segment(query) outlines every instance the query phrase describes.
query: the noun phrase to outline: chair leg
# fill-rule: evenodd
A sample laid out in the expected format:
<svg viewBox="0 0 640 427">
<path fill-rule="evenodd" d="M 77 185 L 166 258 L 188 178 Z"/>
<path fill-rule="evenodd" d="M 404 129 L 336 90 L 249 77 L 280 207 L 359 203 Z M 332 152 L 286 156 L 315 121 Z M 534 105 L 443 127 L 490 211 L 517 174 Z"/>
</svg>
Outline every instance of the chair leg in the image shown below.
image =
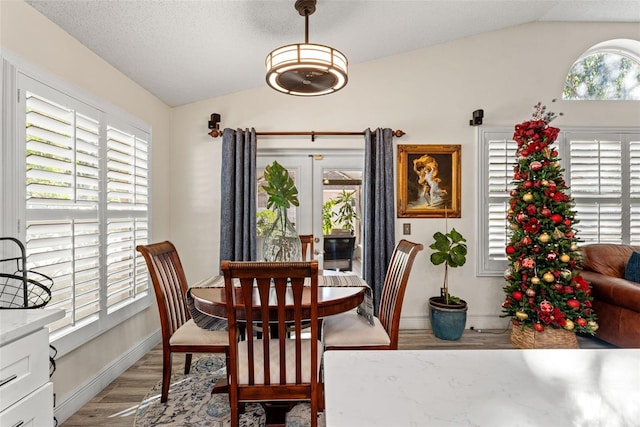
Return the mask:
<svg viewBox="0 0 640 427">
<path fill-rule="evenodd" d="M 231 392 L 230 395 L 230 404 L 231 412 L 230 410 L 231 418 L 231 427 L 239 427 L 239 421 L 240 411 L 239 402 L 235 399 L 231 398 Z"/>
<path fill-rule="evenodd" d="M 161 399 L 161 403 L 165 403 L 168 398 L 168 394 L 170 383 L 172 364 L 172 356 L 171 352 L 167 350 L 163 350 L 163 373 L 162 384 Z"/>
<path fill-rule="evenodd" d="M 191 353 L 187 353 L 185 356 L 185 360 L 184 375 L 189 374 L 191 365 L 192 358 L 192 354 Z"/>
</svg>

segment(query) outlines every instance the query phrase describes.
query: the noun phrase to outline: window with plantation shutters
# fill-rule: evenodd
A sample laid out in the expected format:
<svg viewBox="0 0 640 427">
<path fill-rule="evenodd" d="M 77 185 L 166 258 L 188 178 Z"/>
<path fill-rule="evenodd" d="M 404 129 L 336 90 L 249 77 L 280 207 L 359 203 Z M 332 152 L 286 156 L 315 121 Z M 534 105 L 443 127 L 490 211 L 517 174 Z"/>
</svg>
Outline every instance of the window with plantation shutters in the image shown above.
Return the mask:
<svg viewBox="0 0 640 427">
<path fill-rule="evenodd" d="M 66 93 L 18 71 L 15 81 L 18 94 L 15 110 L 18 125 L 2 166 L 15 172 L 9 175 L 11 187 L 18 191 L 4 194 L 3 204 L 18 208 L 4 219 L 3 228 L 25 243 L 28 268 L 53 278 L 52 297 L 46 308 L 59 308 L 65 310 L 65 317 L 49 325 L 51 337 L 59 352 L 63 354 L 149 306 L 151 302 L 147 270 L 143 259 L 134 248 L 149 241 L 149 163 L 150 129 L 136 119 L 88 97 L 85 101 L 74 89 Z"/>
<path fill-rule="evenodd" d="M 561 166 L 564 170 L 564 176 L 575 204 L 576 218 L 579 222 L 575 227 L 582 244 L 597 243 L 616 243 L 640 245 L 640 135 L 637 129 L 561 129 L 555 147 L 559 150 Z M 479 152 L 479 170 L 481 177 L 479 181 L 478 244 L 484 250 L 477 250 L 477 275 L 502 275 L 507 265 L 504 249 L 508 240 L 508 225 L 506 220 L 515 156 L 516 144 L 512 139 L 513 128 L 479 129 L 478 139 L 481 145 Z"/>
</svg>

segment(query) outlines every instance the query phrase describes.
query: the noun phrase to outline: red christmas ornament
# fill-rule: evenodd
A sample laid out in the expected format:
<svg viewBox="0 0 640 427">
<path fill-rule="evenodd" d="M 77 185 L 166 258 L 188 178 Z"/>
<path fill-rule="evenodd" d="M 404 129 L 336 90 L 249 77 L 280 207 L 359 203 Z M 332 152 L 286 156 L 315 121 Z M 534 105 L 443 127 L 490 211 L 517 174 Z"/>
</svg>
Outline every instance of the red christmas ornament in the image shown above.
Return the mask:
<svg viewBox="0 0 640 427">
<path fill-rule="evenodd" d="M 576 319 L 576 322 L 579 326 L 584 327 L 586 326 L 588 322 L 583 318 L 580 317 Z"/>
<path fill-rule="evenodd" d="M 505 249 L 507 255 L 511 255 L 515 253 L 516 251 L 515 247 L 511 245 L 510 245 L 506 247 L 506 251 Z"/>
<path fill-rule="evenodd" d="M 551 214 L 551 210 L 549 208 L 545 207 L 543 207 L 540 211 L 541 216 L 545 217 L 549 217 Z"/>
<path fill-rule="evenodd" d="M 513 291 L 512 294 L 511 294 L 514 300 L 519 301 L 523 298 L 523 293 L 519 291 Z"/>
<path fill-rule="evenodd" d="M 540 308 L 543 313 L 547 313 L 547 314 L 552 312 L 554 308 L 552 304 L 548 301 L 545 300 L 540 303 Z"/>
<path fill-rule="evenodd" d="M 564 219 L 563 223 L 566 227 L 570 227 L 572 225 L 572 221 L 571 220 L 567 218 L 568 219 Z"/>
<path fill-rule="evenodd" d="M 539 332 L 543 332 L 544 330 L 544 326 L 540 323 L 535 323 L 533 326 L 534 329 Z"/>
<path fill-rule="evenodd" d="M 580 303 L 578 300 L 574 299 L 571 299 L 567 301 L 567 305 L 572 308 L 576 309 L 580 307 Z"/>
<path fill-rule="evenodd" d="M 558 224 L 562 222 L 563 221 L 563 217 L 560 215 L 558 214 L 554 214 L 550 216 L 550 218 L 554 223 Z"/>
</svg>

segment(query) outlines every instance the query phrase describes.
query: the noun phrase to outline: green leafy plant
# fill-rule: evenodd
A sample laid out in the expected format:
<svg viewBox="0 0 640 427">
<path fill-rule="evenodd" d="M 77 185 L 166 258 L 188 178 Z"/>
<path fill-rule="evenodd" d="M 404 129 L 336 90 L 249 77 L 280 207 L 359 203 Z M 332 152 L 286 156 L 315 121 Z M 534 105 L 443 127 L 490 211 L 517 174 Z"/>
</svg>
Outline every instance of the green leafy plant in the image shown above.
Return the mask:
<svg viewBox="0 0 640 427">
<path fill-rule="evenodd" d="M 281 165 L 276 160 L 270 165 L 266 166 L 264 173 L 264 177 L 266 184 L 261 187 L 269 196 L 267 203 L 267 209 L 280 207 L 286 209 L 292 206 L 299 206 L 298 195 L 298 191 L 293 180 L 290 176 L 288 170 Z"/>
<path fill-rule="evenodd" d="M 322 222 L 323 234 L 326 235 L 330 234 L 332 230 L 335 226 L 334 217 L 335 217 L 335 213 L 333 209 L 337 202 L 333 199 L 329 199 L 323 204 L 322 211 Z"/>
<path fill-rule="evenodd" d="M 450 295 L 448 291 L 448 267 L 455 268 L 463 266 L 466 262 L 467 248 L 466 239 L 458 232 L 453 227 L 450 232 L 445 234 L 441 232 L 437 232 L 433 234 L 434 241 L 429 247 L 434 251 L 430 257 L 431 262 L 435 265 L 445 264 L 445 271 L 443 285 L 441 289 L 441 296 L 446 304 L 454 303 L 455 304 L 460 302 L 460 298 Z"/>
<path fill-rule="evenodd" d="M 337 220 L 337 224 L 343 226 L 343 228 L 353 231 L 355 228 L 355 221 L 360 219 L 356 212 L 355 206 L 356 202 L 355 196 L 356 190 L 349 192 L 343 189 L 335 200 L 336 204 L 340 207 L 336 216 Z"/>
</svg>

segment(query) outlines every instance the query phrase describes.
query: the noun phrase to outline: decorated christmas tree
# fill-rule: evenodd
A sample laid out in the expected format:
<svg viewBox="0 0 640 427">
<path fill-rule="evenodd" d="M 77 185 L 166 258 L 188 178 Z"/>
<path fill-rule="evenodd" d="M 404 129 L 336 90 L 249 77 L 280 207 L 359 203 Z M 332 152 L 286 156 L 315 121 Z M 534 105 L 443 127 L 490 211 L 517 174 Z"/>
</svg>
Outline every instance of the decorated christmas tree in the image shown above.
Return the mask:
<svg viewBox="0 0 640 427">
<path fill-rule="evenodd" d="M 581 256 L 574 226 L 578 223 L 575 218 L 574 203 L 569 194 L 558 159 L 558 151 L 552 147 L 560 129 L 548 125 L 558 115 L 546 111 L 546 107 L 537 103 L 532 120 L 526 121 L 515 126 L 514 139 L 517 143 L 516 160 L 509 207 L 507 217 L 511 232 L 506 250 L 509 266 L 505 273 L 507 284 L 504 288 L 506 298 L 502 305 L 503 317 L 510 317 L 514 325 L 542 332 L 550 328 L 593 334 L 598 328 L 593 310 L 590 284 L 579 275 L 582 269 Z"/>
</svg>

